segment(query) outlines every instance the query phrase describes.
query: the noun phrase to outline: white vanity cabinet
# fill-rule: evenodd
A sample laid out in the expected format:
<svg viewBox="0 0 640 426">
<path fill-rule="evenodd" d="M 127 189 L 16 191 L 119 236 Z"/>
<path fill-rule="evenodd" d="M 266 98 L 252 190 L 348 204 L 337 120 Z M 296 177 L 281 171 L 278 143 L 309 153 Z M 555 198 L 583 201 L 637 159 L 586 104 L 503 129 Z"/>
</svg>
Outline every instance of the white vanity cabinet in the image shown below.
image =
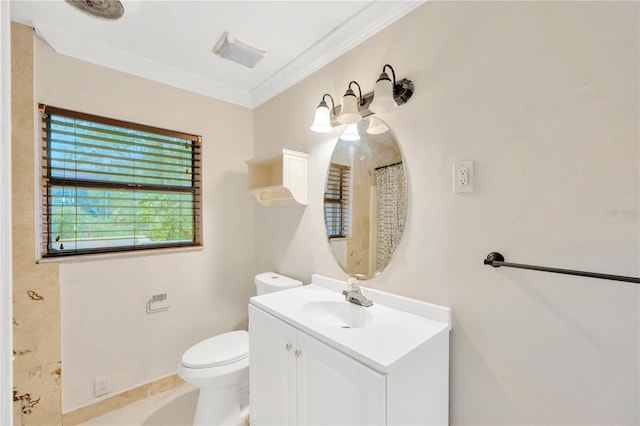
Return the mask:
<svg viewBox="0 0 640 426">
<path fill-rule="evenodd" d="M 368 308 L 347 302 L 341 292 L 346 287 L 344 282 L 313 275 L 311 284 L 283 291 L 252 297 L 249 306 L 250 362 L 250 413 L 252 425 L 448 425 L 449 333 L 451 326 L 451 314 L 448 308 L 363 287 L 363 293 L 375 303 Z"/>
<path fill-rule="evenodd" d="M 255 307 L 249 306 L 250 340 L 250 397 L 251 423 L 258 425 L 381 425 L 386 423 L 386 377 L 322 342 Z"/>
</svg>

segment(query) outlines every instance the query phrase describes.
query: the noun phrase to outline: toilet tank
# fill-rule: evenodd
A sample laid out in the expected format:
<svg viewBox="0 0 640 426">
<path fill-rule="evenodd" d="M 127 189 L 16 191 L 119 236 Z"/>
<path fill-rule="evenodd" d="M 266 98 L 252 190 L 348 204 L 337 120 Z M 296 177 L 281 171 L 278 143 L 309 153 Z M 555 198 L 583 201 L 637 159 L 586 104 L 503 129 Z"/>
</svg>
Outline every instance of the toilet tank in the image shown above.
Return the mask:
<svg viewBox="0 0 640 426">
<path fill-rule="evenodd" d="M 288 289 L 302 286 L 302 282 L 273 272 L 266 272 L 256 275 L 254 280 L 257 290 L 257 295 L 266 294 Z"/>
</svg>

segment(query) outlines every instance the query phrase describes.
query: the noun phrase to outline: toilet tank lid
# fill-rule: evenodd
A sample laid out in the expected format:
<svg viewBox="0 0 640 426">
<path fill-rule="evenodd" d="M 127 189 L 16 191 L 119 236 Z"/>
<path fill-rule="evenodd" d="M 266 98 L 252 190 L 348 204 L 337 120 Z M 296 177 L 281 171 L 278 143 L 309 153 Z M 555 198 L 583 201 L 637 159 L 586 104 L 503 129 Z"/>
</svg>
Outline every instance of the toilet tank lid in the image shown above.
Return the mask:
<svg viewBox="0 0 640 426">
<path fill-rule="evenodd" d="M 275 291 L 298 287 L 302 286 L 302 282 L 273 272 L 265 272 L 255 276 L 255 285 L 264 288 L 268 290 Z"/>
<path fill-rule="evenodd" d="M 225 333 L 212 337 L 198 343 L 190 348 L 184 353 L 181 361 L 183 366 L 190 368 L 205 368 L 226 365 L 248 357 L 249 347 L 249 336 L 247 331 L 241 330 Z"/>
</svg>

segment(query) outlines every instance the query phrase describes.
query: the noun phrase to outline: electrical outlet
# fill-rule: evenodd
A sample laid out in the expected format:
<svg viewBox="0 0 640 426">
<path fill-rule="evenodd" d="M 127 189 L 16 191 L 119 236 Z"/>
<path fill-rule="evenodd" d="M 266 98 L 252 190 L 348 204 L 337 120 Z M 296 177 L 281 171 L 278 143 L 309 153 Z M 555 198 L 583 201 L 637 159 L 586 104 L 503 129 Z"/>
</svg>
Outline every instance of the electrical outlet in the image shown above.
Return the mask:
<svg viewBox="0 0 640 426">
<path fill-rule="evenodd" d="M 94 382 L 94 395 L 95 397 L 99 397 L 101 396 L 109 393 L 109 375 L 101 377 L 95 379 Z"/>
<path fill-rule="evenodd" d="M 464 161 L 462 162 L 457 162 L 453 164 L 453 192 L 455 193 L 474 192 L 474 161 Z"/>
<path fill-rule="evenodd" d="M 458 170 L 458 185 L 464 187 L 468 185 L 468 168 L 464 167 L 463 167 Z"/>
</svg>

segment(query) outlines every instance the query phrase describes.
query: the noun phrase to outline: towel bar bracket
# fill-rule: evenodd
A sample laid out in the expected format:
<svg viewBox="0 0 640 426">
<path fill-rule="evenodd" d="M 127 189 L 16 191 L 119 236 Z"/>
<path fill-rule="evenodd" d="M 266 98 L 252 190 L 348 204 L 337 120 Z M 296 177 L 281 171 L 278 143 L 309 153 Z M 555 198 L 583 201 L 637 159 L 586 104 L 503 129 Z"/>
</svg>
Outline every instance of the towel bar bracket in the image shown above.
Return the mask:
<svg viewBox="0 0 640 426">
<path fill-rule="evenodd" d="M 490 265 L 494 267 L 498 267 L 501 265 L 493 264 L 494 261 L 500 262 L 504 262 L 505 260 L 504 256 L 501 254 L 497 252 L 492 252 L 490 253 L 489 253 L 484 261 L 485 266 L 486 265 Z"/>
</svg>

